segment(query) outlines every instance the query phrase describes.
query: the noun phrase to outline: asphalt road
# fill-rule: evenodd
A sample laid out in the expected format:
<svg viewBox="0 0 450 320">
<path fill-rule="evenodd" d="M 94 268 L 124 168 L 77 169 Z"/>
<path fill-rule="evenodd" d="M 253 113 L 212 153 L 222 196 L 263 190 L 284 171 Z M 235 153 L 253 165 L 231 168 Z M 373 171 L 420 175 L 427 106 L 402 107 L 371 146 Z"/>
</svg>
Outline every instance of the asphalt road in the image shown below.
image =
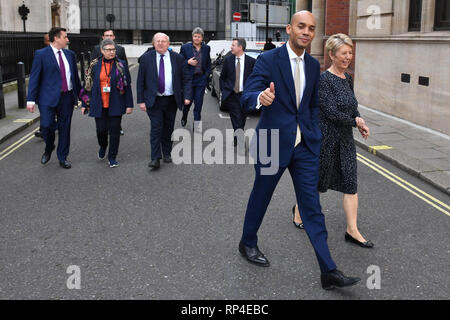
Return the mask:
<svg viewBox="0 0 450 320">
<path fill-rule="evenodd" d="M 363 278 L 357 286 L 343 290 L 325 291 L 321 289 L 319 267 L 306 233 L 293 227 L 291 209 L 295 200 L 292 183 L 288 171 L 282 178 L 276 190 L 259 233 L 259 246 L 271 262 L 271 268 L 259 268 L 248 263 L 239 254 L 237 248 L 241 234 L 244 215 L 254 176 L 253 165 L 185 165 L 163 164 L 159 171 L 151 172 L 147 166 L 149 159 L 149 118 L 136 107 L 134 113 L 123 118 L 125 134 L 122 138 L 118 158 L 120 166 L 113 169 L 96 157 L 97 147 L 94 120 L 76 111 L 73 117 L 72 142 L 69 159 L 74 167 L 70 170 L 60 169 L 54 153 L 50 162 L 42 167 L 40 160 L 44 147 L 42 140 L 33 138 L 0 161 L 0 299 L 338 299 L 449 299 L 450 252 L 449 239 L 450 217 L 362 163 L 358 163 L 359 199 L 359 226 L 362 233 L 375 243 L 375 249 L 367 250 L 344 242 L 345 218 L 342 208 L 342 194 L 330 191 L 320 196 L 329 234 L 328 243 L 338 268 L 347 274 Z M 449 204 L 448 196 L 359 148 L 358 153 L 371 160 L 442 202 Z M 219 116 L 217 101 L 208 92 L 203 109 L 203 128 L 231 128 L 230 120 Z M 74 265 L 80 268 L 81 289 L 67 289 L 68 267 Z M 380 289 L 368 289 L 369 266 L 380 267 Z M 0 152 L 36 128 L 34 127 L 0 145 Z M 251 115 L 247 127 L 255 127 L 257 115 Z M 187 127 L 192 129 L 192 112 Z M 181 127 L 178 113 L 175 127 Z M 136 80 L 137 67 L 131 75 Z"/>
</svg>

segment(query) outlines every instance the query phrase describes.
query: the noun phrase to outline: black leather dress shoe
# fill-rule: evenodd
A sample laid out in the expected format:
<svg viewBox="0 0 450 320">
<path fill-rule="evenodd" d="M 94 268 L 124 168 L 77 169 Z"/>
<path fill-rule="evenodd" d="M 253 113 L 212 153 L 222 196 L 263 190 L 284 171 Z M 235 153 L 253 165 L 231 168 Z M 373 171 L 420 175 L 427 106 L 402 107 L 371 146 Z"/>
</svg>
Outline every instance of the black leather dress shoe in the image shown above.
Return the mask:
<svg viewBox="0 0 450 320">
<path fill-rule="evenodd" d="M 304 229 L 304 224 L 302 223 L 296 223 L 295 220 L 295 209 L 296 205 L 294 205 L 293 209 L 292 207 L 293 219 L 293 223 L 295 227 L 300 229 Z"/>
<path fill-rule="evenodd" d="M 350 242 L 358 245 L 364 248 L 373 248 L 374 246 L 374 244 L 369 240 L 365 242 L 361 242 L 355 239 L 349 234 L 346 231 L 345 236 L 345 240 L 346 242 Z"/>
<path fill-rule="evenodd" d="M 51 157 L 51 152 L 44 152 L 44 153 L 41 158 L 41 164 L 45 164 L 48 163 Z"/>
<path fill-rule="evenodd" d="M 361 279 L 356 277 L 349 277 L 345 276 L 342 272 L 336 269 L 332 271 L 327 273 L 322 273 L 321 276 L 321 280 L 322 288 L 326 290 L 331 290 L 335 288 L 341 288 L 345 287 L 352 286 L 358 283 Z"/>
<path fill-rule="evenodd" d="M 41 131 L 36 131 L 35 133 L 35 137 L 43 138 L 43 136 Z"/>
<path fill-rule="evenodd" d="M 172 163 L 172 159 L 170 155 L 165 157 L 164 156 L 163 161 L 166 163 Z"/>
<path fill-rule="evenodd" d="M 158 158 L 157 160 L 153 160 L 147 165 L 151 168 L 156 169 L 160 168 L 160 161 Z"/>
<path fill-rule="evenodd" d="M 261 251 L 259 251 L 258 247 L 252 248 L 245 246 L 241 241 L 239 244 L 239 251 L 249 262 L 259 266 L 266 267 L 268 267 L 270 264 L 266 257 L 265 257 Z"/>
<path fill-rule="evenodd" d="M 69 161 L 65 160 L 63 161 L 59 161 L 60 166 L 65 169 L 70 169 L 71 167 L 71 163 Z"/>
<path fill-rule="evenodd" d="M 182 128 L 183 127 L 185 127 L 187 123 L 187 119 L 182 118 L 181 121 Z"/>
</svg>

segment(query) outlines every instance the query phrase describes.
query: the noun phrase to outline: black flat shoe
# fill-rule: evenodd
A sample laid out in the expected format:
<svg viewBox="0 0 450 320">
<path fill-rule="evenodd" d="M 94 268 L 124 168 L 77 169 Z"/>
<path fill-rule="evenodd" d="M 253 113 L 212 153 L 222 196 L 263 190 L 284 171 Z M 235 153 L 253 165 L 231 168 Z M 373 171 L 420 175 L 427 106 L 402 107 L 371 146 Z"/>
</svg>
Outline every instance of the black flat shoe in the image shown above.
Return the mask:
<svg viewBox="0 0 450 320">
<path fill-rule="evenodd" d="M 163 157 L 163 162 L 166 163 L 172 163 L 172 159 L 170 155 L 169 156 Z"/>
<path fill-rule="evenodd" d="M 157 160 L 153 160 L 147 165 L 151 168 L 153 169 L 151 170 L 156 170 L 160 168 L 160 161 L 158 158 Z"/>
<path fill-rule="evenodd" d="M 257 245 L 255 248 L 251 248 L 246 246 L 241 242 L 239 244 L 239 251 L 249 262 L 258 266 L 265 267 L 269 267 L 270 265 L 269 261 L 267 259 L 264 255 L 258 248 Z"/>
<path fill-rule="evenodd" d="M 185 127 L 187 123 L 187 119 L 182 118 L 181 121 L 182 128 L 183 127 Z"/>
<path fill-rule="evenodd" d="M 70 169 L 71 167 L 71 163 L 69 161 L 65 160 L 61 161 L 59 161 L 60 167 L 61 167 L 65 169 Z"/>
<path fill-rule="evenodd" d="M 336 269 L 333 271 L 321 274 L 321 280 L 322 288 L 326 290 L 331 290 L 335 288 L 340 288 L 352 286 L 358 283 L 361 279 L 356 277 L 350 277 L 346 276 L 340 271 Z"/>
<path fill-rule="evenodd" d="M 355 239 L 349 234 L 346 231 L 345 236 L 345 240 L 346 242 L 350 242 L 358 245 L 364 248 L 373 248 L 374 246 L 374 244 L 369 240 L 365 242 L 361 242 Z"/>
<path fill-rule="evenodd" d="M 51 157 L 51 151 L 50 153 L 48 152 L 44 152 L 44 153 L 41 158 L 41 164 L 43 164 L 43 165 L 49 162 L 49 161 Z"/>
<path fill-rule="evenodd" d="M 295 227 L 300 229 L 304 229 L 304 224 L 302 223 L 296 223 L 294 219 L 295 219 L 295 204 L 292 209 L 293 217 L 293 223 Z"/>
</svg>

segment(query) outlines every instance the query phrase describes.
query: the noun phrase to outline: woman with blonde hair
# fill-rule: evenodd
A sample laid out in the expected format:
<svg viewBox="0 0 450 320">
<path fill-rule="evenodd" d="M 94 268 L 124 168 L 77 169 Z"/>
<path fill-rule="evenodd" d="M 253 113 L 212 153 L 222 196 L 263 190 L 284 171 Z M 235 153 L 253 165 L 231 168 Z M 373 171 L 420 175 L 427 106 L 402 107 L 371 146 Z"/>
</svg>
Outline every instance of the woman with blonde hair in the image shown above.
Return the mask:
<svg viewBox="0 0 450 320">
<path fill-rule="evenodd" d="M 354 94 L 352 78 L 346 71 L 350 65 L 353 57 L 353 42 L 346 34 L 334 34 L 326 41 L 326 48 L 332 62 L 331 67 L 321 74 L 319 85 L 319 103 L 320 107 L 319 118 L 319 124 L 323 137 L 321 146 L 318 190 L 323 193 L 330 189 L 343 193 L 343 206 L 347 222 L 347 227 L 345 235 L 345 241 L 353 243 L 365 248 L 373 248 L 374 244 L 363 237 L 359 231 L 357 225 L 358 198 L 357 189 L 357 171 L 356 150 L 353 135 L 353 126 L 357 128 L 365 140 L 369 135 L 369 129 L 357 110 L 358 104 Z M 303 226 L 297 204 L 292 209 L 294 219 L 293 223 L 298 228 L 303 229 Z"/>
</svg>

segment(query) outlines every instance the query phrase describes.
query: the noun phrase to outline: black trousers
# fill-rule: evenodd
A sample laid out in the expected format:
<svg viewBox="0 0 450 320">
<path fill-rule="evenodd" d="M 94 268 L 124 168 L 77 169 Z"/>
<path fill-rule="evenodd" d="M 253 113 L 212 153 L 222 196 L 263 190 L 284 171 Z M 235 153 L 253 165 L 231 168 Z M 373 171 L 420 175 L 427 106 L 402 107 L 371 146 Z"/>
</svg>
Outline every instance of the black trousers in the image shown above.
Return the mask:
<svg viewBox="0 0 450 320">
<path fill-rule="evenodd" d="M 240 99 L 242 95 L 242 93 L 236 93 L 233 91 L 227 98 L 225 102 L 228 108 L 232 124 L 234 131 L 238 130 L 239 129 L 244 129 L 246 121 L 247 113 L 241 107 L 240 103 Z"/>
<path fill-rule="evenodd" d="M 156 97 L 155 103 L 151 108 L 147 108 L 147 113 L 150 119 L 151 125 L 150 136 L 151 156 L 151 160 L 155 160 L 170 156 L 173 143 L 171 139 L 171 136 L 174 130 L 174 125 L 177 111 L 177 107 L 175 97 L 173 96 Z"/>
<path fill-rule="evenodd" d="M 95 118 L 96 125 L 98 142 L 100 147 L 106 149 L 108 146 L 108 133 L 109 135 L 109 144 L 108 159 L 110 160 L 114 159 L 115 161 L 117 155 L 120 141 L 120 137 L 121 123 L 122 116 L 108 116 L 108 108 L 103 108 L 102 112 L 102 116 L 99 118 Z"/>
</svg>

